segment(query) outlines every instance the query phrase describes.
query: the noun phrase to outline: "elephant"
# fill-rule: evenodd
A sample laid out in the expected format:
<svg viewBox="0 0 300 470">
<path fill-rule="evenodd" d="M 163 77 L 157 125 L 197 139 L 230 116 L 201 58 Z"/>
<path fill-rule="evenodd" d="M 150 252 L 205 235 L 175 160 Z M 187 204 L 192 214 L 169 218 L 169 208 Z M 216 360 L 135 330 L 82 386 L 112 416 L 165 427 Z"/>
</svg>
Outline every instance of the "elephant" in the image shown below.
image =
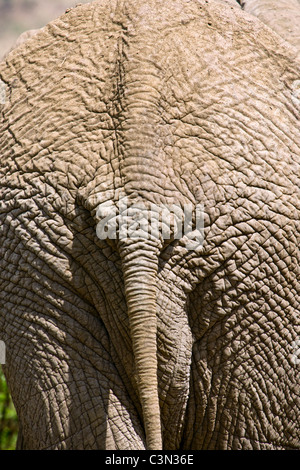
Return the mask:
<svg viewBox="0 0 300 470">
<path fill-rule="evenodd" d="M 244 10 L 256 16 L 294 46 L 298 51 L 298 57 L 300 61 L 300 4 L 299 0 L 242 0 L 242 6 Z"/>
<path fill-rule="evenodd" d="M 297 49 L 300 56 L 300 34 L 299 30 L 300 14 L 300 0 L 215 0 L 221 3 L 234 7 L 240 7 L 251 14 L 257 17 L 281 36 L 285 39 Z M 23 32 L 8 52 L 3 56 L 2 61 L 13 50 L 43 29 L 39 29 L 34 29 Z M 72 9 L 83 5 L 79 3 L 75 7 L 66 9 L 65 13 L 69 13 Z"/>
<path fill-rule="evenodd" d="M 4 60 L 11 51 L 12 51 L 21 45 L 34 36 L 39 32 L 43 29 L 42 28 L 40 29 L 33 29 L 25 31 L 21 34 L 20 35 L 12 46 L 10 50 L 6 53 L 4 54 L 3 58 L 0 58 L 2 60 Z"/>
<path fill-rule="evenodd" d="M 20 421 L 18 449 L 178 450 L 299 449 L 299 350 L 300 175 L 299 100 L 300 72 L 297 51 L 256 18 L 240 8 L 212 0 L 101 0 L 77 7 L 51 23 L 9 54 L 0 65 L 0 77 L 3 90 L 0 108 L 0 300 L 0 338 L 6 345 L 6 363 L 3 368 Z"/>
<path fill-rule="evenodd" d="M 234 7 L 240 7 L 257 17 L 300 51 L 300 33 L 299 29 L 300 15 L 300 0 L 215 0 L 221 3 Z M 23 32 L 9 51 L 4 55 L 3 60 L 13 50 L 43 29 L 39 29 L 34 29 Z M 66 9 L 65 13 L 69 13 L 72 9 L 83 5 L 79 3 L 75 7 Z"/>
</svg>

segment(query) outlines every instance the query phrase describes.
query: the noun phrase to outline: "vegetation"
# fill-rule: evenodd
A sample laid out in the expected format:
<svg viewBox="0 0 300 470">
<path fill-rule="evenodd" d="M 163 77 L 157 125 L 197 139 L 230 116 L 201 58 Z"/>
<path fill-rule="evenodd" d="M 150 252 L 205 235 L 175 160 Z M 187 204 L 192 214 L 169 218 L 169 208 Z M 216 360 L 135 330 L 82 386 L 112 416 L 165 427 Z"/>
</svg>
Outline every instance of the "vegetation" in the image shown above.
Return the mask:
<svg viewBox="0 0 300 470">
<path fill-rule="evenodd" d="M 0 450 L 14 450 L 16 445 L 18 430 L 18 422 L 16 413 L 6 382 L 5 378 L 1 369 L 0 370 Z"/>
</svg>

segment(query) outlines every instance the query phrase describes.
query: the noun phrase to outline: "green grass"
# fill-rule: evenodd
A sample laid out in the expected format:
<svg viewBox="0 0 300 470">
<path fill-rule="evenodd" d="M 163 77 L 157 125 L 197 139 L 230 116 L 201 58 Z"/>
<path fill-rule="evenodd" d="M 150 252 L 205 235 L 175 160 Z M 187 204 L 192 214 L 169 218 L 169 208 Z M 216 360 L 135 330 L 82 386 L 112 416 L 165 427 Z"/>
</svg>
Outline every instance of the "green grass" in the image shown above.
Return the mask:
<svg viewBox="0 0 300 470">
<path fill-rule="evenodd" d="M 18 431 L 18 422 L 16 413 L 6 382 L 3 372 L 0 367 L 0 450 L 14 450 L 16 446 L 17 437 Z"/>
</svg>

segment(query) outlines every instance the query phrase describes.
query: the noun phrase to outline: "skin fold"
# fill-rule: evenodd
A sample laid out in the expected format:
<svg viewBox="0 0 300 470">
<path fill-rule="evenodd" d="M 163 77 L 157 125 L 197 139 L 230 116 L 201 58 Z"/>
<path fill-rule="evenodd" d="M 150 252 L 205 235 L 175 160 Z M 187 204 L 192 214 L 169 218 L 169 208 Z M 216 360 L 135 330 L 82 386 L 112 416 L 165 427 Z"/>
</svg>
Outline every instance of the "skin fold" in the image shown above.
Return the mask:
<svg viewBox="0 0 300 470">
<path fill-rule="evenodd" d="M 6 345 L 6 364 L 4 369 L 20 421 L 19 449 L 168 449 L 299 449 L 299 367 L 295 345 L 299 336 L 300 188 L 299 90 L 300 70 L 296 51 L 256 18 L 226 3 L 209 0 L 141 1 L 103 0 L 72 9 L 13 51 L 0 66 L 1 91 L 0 118 L 0 338 Z M 202 246 L 191 245 L 185 234 L 176 238 L 176 220 L 166 238 L 162 226 L 150 235 L 142 228 L 138 238 L 121 238 L 120 213 L 114 211 L 120 200 L 128 202 L 126 220 L 132 228 L 135 221 L 133 207 L 143 205 L 148 215 L 155 216 L 155 208 L 203 207 L 204 226 Z M 106 216 L 118 227 L 114 237 L 99 239 L 99 226 Z"/>
<path fill-rule="evenodd" d="M 11 48 L 4 56 L 0 58 L 2 60 L 4 60 L 9 53 L 13 50 L 18 47 L 32 37 L 37 34 L 40 30 L 41 29 L 31 29 L 33 30 L 28 30 L 23 32 L 18 38 Z"/>
<path fill-rule="evenodd" d="M 267 25 L 275 31 L 298 50 L 298 60 L 300 60 L 300 4 L 299 0 L 242 0 L 242 5 L 244 10 L 256 16 Z"/>
<path fill-rule="evenodd" d="M 300 30 L 299 26 L 300 22 L 300 0 L 215 0 L 217 1 L 231 7 L 243 8 L 243 10 L 257 17 L 298 50 L 298 60 L 300 56 Z M 24 31 L 20 36 L 9 52 L 10 52 L 36 34 L 39 30 L 34 30 Z M 70 9 L 65 12 L 69 13 Z M 6 53 L 2 60 L 6 57 Z"/>
</svg>

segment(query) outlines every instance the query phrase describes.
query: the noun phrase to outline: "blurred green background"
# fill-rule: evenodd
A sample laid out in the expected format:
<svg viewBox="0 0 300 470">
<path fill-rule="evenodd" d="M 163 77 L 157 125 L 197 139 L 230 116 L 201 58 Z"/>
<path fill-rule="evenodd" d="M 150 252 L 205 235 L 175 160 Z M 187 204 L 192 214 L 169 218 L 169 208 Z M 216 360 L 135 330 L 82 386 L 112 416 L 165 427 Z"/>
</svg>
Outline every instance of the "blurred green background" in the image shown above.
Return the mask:
<svg viewBox="0 0 300 470">
<path fill-rule="evenodd" d="M 14 450 L 16 445 L 18 430 L 18 425 L 17 416 L 9 392 L 2 370 L 0 365 L 0 450 Z"/>
<path fill-rule="evenodd" d="M 31 29 L 36 29 L 44 26 L 51 21 L 64 13 L 67 8 L 71 8 L 80 3 L 91 3 L 87 1 L 73 0 L 0 0 L 0 61 L 6 52 L 8 52 L 22 32 Z"/>
</svg>

